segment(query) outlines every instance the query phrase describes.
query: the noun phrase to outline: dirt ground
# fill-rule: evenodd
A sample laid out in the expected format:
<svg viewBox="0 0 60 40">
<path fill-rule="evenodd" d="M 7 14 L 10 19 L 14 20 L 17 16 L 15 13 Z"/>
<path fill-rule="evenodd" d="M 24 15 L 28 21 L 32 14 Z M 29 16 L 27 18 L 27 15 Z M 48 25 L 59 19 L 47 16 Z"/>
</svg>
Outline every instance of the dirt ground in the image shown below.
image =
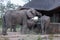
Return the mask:
<svg viewBox="0 0 60 40">
<path fill-rule="evenodd" d="M 53 34 L 49 35 L 39 35 L 27 34 L 22 35 L 20 32 L 8 32 L 8 36 L 7 34 L 6 36 L 0 35 L 0 40 L 60 40 L 60 34 L 56 34 L 52 35 Z"/>
<path fill-rule="evenodd" d="M 1 30 L 0 28 L 0 40 L 60 40 L 60 34 L 53 34 L 47 35 L 49 34 L 45 35 L 37 34 L 39 35 L 35 34 L 23 34 L 23 36 L 20 32 L 20 28 L 19 30 L 16 31 L 18 32 L 9 32 L 9 29 L 7 33 L 9 34 L 5 36 L 1 35 L 2 28 Z"/>
</svg>

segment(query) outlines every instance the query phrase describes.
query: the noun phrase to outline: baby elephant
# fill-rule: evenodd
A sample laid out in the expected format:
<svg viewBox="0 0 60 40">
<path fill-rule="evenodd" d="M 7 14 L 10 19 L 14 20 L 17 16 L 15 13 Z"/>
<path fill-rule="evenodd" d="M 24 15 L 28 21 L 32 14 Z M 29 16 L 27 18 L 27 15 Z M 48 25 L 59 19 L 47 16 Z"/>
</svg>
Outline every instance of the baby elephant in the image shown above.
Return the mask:
<svg viewBox="0 0 60 40">
<path fill-rule="evenodd" d="M 42 34 L 46 34 L 47 32 L 47 28 L 49 27 L 50 23 L 50 17 L 45 15 L 43 15 L 44 16 L 41 16 L 40 20 L 41 22 L 41 26 Z"/>
</svg>

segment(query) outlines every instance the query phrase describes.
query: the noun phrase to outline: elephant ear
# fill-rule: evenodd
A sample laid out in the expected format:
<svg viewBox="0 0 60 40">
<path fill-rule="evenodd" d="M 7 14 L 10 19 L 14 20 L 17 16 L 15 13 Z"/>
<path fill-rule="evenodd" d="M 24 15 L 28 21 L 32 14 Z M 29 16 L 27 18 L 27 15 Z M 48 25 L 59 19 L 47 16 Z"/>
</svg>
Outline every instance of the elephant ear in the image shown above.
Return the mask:
<svg viewBox="0 0 60 40">
<path fill-rule="evenodd" d="M 32 8 L 29 9 L 31 13 L 35 16 L 36 16 L 36 10 Z"/>
<path fill-rule="evenodd" d="M 33 18 L 34 17 L 32 13 L 29 11 L 28 10 L 26 15 L 30 18 Z"/>
</svg>

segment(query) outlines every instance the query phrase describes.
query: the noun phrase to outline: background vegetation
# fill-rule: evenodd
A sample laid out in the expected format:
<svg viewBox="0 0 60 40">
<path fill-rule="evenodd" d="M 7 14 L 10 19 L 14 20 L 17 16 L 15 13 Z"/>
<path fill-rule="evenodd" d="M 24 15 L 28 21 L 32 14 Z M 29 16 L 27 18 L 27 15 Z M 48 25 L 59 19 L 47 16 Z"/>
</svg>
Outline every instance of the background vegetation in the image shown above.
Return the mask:
<svg viewBox="0 0 60 40">
<path fill-rule="evenodd" d="M 8 1 L 6 5 L 4 3 L 4 0 L 3 1 L 1 0 L 0 1 L 0 28 L 2 25 L 2 18 L 4 13 L 8 10 L 12 10 L 16 9 L 19 5 L 12 4 L 11 1 Z"/>
<path fill-rule="evenodd" d="M 4 0 L 0 0 L 0 27 L 2 24 L 2 18 L 4 13 L 8 10 L 14 10 L 18 7 L 23 5 L 21 5 L 11 3 L 11 0 Z M 26 2 L 30 2 L 32 0 L 21 0 L 26 3 Z M 6 5 L 4 2 L 6 1 Z"/>
</svg>

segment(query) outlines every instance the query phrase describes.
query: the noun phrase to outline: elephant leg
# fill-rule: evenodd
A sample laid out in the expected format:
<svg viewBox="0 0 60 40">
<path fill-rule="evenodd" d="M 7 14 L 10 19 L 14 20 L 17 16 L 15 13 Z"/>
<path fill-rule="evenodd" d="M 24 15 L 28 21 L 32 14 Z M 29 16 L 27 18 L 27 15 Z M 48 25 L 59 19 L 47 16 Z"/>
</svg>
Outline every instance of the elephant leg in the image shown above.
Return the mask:
<svg viewBox="0 0 60 40">
<path fill-rule="evenodd" d="M 47 33 L 47 29 L 46 22 L 44 24 L 44 34 L 46 34 Z"/>
<path fill-rule="evenodd" d="M 28 30 L 26 29 L 28 29 L 27 26 L 27 19 L 26 15 L 23 15 L 22 22 L 23 20 L 22 24 L 23 22 L 22 27 L 22 33 L 25 34 L 26 34 Z"/>
<path fill-rule="evenodd" d="M 16 32 L 16 25 L 12 25 L 11 27 L 10 25 L 10 32 Z"/>
<path fill-rule="evenodd" d="M 2 27 L 2 33 L 3 35 L 7 35 L 7 31 L 8 27 L 6 26 L 6 22 L 4 20 Z"/>
<path fill-rule="evenodd" d="M 26 34 L 27 32 L 27 27 L 22 27 L 21 30 L 22 34 Z"/>
<path fill-rule="evenodd" d="M 45 35 L 47 32 L 47 27 L 45 25 Z"/>
<path fill-rule="evenodd" d="M 19 26 L 20 30 L 21 33 L 22 31 L 22 26 L 23 25 L 19 24 L 20 28 Z"/>
<path fill-rule="evenodd" d="M 22 26 L 20 32 L 22 33 Z"/>
<path fill-rule="evenodd" d="M 45 32 L 46 30 L 45 34 L 47 34 L 47 28 L 45 28 Z"/>
<path fill-rule="evenodd" d="M 48 24 L 47 20 L 44 25 L 45 30 L 44 28 L 45 31 L 45 35 L 47 32 Z"/>
<path fill-rule="evenodd" d="M 11 27 L 10 27 L 10 31 L 11 33 L 13 28 Z"/>
<path fill-rule="evenodd" d="M 44 22 L 41 21 L 41 31 L 43 35 L 44 33 Z"/>
<path fill-rule="evenodd" d="M 2 33 L 3 35 L 7 35 L 7 31 L 8 27 L 7 28 L 4 24 L 2 28 Z"/>
<path fill-rule="evenodd" d="M 16 25 L 13 25 L 13 32 L 16 32 Z"/>
<path fill-rule="evenodd" d="M 46 31 L 47 28 L 44 23 L 44 32 L 46 35 L 47 29 Z"/>
<path fill-rule="evenodd" d="M 22 34 L 26 34 L 28 30 L 27 31 L 28 27 L 27 29 L 27 22 L 25 25 L 24 23 L 21 30 L 22 32 Z"/>
<path fill-rule="evenodd" d="M 42 34 L 44 34 L 44 24 L 42 27 Z"/>
</svg>

